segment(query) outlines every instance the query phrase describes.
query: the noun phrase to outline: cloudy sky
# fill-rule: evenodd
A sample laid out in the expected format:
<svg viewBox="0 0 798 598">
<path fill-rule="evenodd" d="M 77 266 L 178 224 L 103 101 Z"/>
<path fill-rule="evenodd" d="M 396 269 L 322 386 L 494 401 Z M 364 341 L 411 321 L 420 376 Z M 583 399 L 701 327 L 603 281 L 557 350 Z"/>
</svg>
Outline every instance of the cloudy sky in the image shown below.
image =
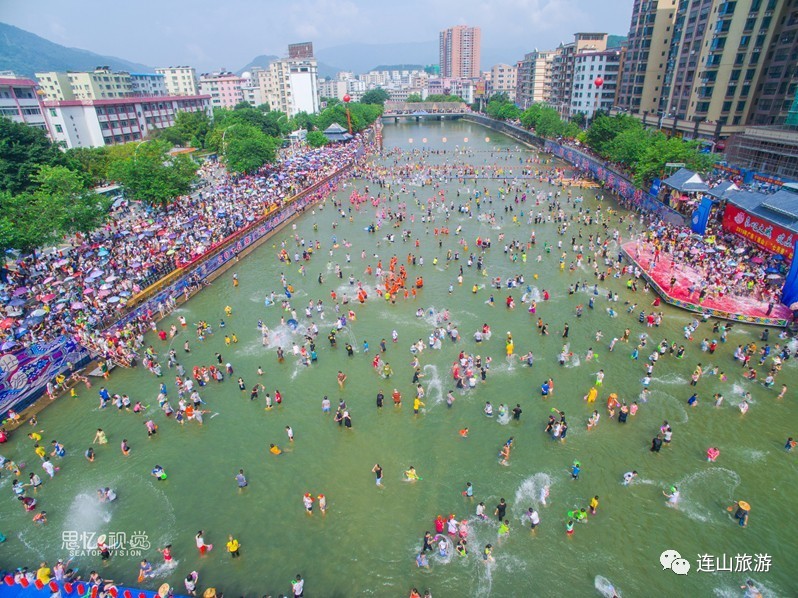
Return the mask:
<svg viewBox="0 0 798 598">
<path fill-rule="evenodd" d="M 482 26 L 483 47 L 510 54 L 506 60 L 522 58 L 516 52 L 553 48 L 561 41 L 568 41 L 577 30 L 627 34 L 633 0 L 154 0 L 0 0 L 0 20 L 37 34 L 54 42 L 151 65 L 190 64 L 202 71 L 222 67 L 237 68 L 259 54 L 285 55 L 287 43 L 310 40 L 319 49 L 357 42 L 370 43 L 420 42 L 436 40 L 440 29 L 457 24 Z"/>
</svg>

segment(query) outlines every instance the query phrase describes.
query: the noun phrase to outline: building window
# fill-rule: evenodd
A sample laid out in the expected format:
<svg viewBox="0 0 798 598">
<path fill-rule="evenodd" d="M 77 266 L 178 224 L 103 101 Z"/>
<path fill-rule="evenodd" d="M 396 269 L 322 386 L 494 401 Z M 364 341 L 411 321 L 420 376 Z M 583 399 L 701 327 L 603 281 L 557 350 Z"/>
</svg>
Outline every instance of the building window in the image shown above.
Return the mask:
<svg viewBox="0 0 798 598">
<path fill-rule="evenodd" d="M 56 124 L 55 127 L 56 132 L 59 133 L 63 133 L 63 128 L 60 124 Z"/>
</svg>

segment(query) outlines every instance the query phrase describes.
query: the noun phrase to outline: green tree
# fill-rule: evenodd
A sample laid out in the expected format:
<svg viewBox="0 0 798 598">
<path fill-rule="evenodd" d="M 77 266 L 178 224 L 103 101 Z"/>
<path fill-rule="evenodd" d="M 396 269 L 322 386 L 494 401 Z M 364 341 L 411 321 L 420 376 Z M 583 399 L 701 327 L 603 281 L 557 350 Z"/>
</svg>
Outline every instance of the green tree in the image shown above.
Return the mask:
<svg viewBox="0 0 798 598">
<path fill-rule="evenodd" d="M 124 144 L 132 147 L 112 152 L 112 159 L 109 168 L 109 178 L 117 181 L 125 190 L 128 197 L 154 205 L 164 207 L 178 196 L 188 193 L 196 176 L 197 164 L 186 154 L 170 155 L 170 145 L 161 139 L 135 144 Z"/>
<path fill-rule="evenodd" d="M 716 159 L 713 155 L 701 153 L 699 143 L 695 141 L 685 141 L 677 137 L 668 138 L 662 132 L 656 132 L 650 138 L 651 140 L 638 162 L 634 172 L 634 181 L 636 185 L 645 188 L 653 179 L 663 175 L 666 163 L 675 162 L 684 163 L 686 168 L 701 173 L 707 173 L 715 163 Z"/>
<path fill-rule="evenodd" d="M 264 133 L 256 127 L 240 125 L 239 126 L 228 128 L 223 145 L 223 158 L 230 172 L 249 174 L 255 172 L 265 164 L 273 162 L 276 156 L 276 151 L 279 146 L 279 140 Z"/>
<path fill-rule="evenodd" d="M 607 147 L 617 135 L 626 130 L 632 128 L 642 128 L 640 121 L 631 116 L 622 114 L 612 117 L 602 114 L 595 117 L 587 132 L 587 142 L 590 147 L 600 154 L 604 155 Z"/>
<path fill-rule="evenodd" d="M 408 95 L 406 102 L 411 103 L 419 103 L 423 101 L 423 100 L 420 94 L 416 93 L 412 93 Z"/>
<path fill-rule="evenodd" d="M 465 101 L 459 96 L 447 94 L 432 94 L 427 97 L 425 101 L 428 102 L 440 103 L 441 102 L 459 102 L 461 103 Z"/>
<path fill-rule="evenodd" d="M 24 124 L 15 122 L 0 116 L 0 191 L 8 191 L 13 194 L 33 189 L 35 184 L 32 178 L 39 170 L 42 165 L 65 165 L 65 158 L 61 151 L 48 139 L 44 130 Z"/>
<path fill-rule="evenodd" d="M 34 195 L 53 226 L 56 234 L 71 234 L 77 232 L 87 233 L 95 229 L 105 221 L 112 202 L 110 198 L 102 196 L 87 188 L 81 175 L 63 166 L 43 166 L 34 178 L 39 185 Z"/>
<path fill-rule="evenodd" d="M 309 146 L 314 148 L 321 147 L 328 144 L 328 140 L 322 132 L 318 131 L 311 131 L 307 133 L 306 141 Z"/>
<path fill-rule="evenodd" d="M 382 106 L 389 98 L 389 94 L 385 90 L 380 87 L 368 91 L 364 93 L 360 100 L 360 103 L 367 104 L 378 104 Z"/>
<path fill-rule="evenodd" d="M 70 149 L 65 152 L 65 157 L 69 168 L 85 175 L 85 179 L 88 186 L 97 186 L 105 183 L 108 179 L 109 152 L 107 147 L 78 147 Z"/>
<path fill-rule="evenodd" d="M 631 127 L 621 132 L 605 146 L 605 150 L 603 154 L 610 160 L 624 165 L 631 168 L 636 166 L 638 162 L 644 155 L 648 147 L 652 142 L 653 133 L 642 128 L 642 127 Z"/>
</svg>

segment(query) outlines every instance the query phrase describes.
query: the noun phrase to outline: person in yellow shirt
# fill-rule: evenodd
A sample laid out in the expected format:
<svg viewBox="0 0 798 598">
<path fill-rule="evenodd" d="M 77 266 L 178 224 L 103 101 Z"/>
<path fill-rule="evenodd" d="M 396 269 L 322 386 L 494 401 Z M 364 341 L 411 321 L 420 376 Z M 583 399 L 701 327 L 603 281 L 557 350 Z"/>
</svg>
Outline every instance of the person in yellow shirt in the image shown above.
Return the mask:
<svg viewBox="0 0 798 598">
<path fill-rule="evenodd" d="M 595 495 L 590 501 L 589 505 L 590 513 L 594 515 L 596 514 L 596 512 L 598 505 L 599 495 Z"/>
<path fill-rule="evenodd" d="M 41 435 L 35 432 L 28 433 L 28 437 L 36 443 L 40 442 L 41 441 L 42 437 Z"/>
<path fill-rule="evenodd" d="M 39 568 L 36 573 L 36 579 L 43 584 L 48 584 L 52 575 L 52 570 L 48 567 L 46 562 L 42 562 Z"/>
<path fill-rule="evenodd" d="M 233 559 L 240 556 L 239 550 L 240 548 L 240 544 L 237 539 L 235 539 L 232 535 L 228 535 L 227 549 Z"/>
<path fill-rule="evenodd" d="M 44 459 L 46 454 L 46 450 L 42 447 L 40 445 L 36 444 L 34 448 L 35 448 L 35 452 L 39 457 L 39 458 L 43 460 Z"/>
<path fill-rule="evenodd" d="M 424 407 L 426 405 L 419 399 L 421 398 L 417 397 L 414 400 L 413 406 L 414 414 L 418 414 L 419 412 L 420 407 Z"/>
<path fill-rule="evenodd" d="M 277 446 L 274 444 L 270 444 L 270 452 L 275 455 L 279 455 L 282 454 L 282 450 Z"/>
</svg>

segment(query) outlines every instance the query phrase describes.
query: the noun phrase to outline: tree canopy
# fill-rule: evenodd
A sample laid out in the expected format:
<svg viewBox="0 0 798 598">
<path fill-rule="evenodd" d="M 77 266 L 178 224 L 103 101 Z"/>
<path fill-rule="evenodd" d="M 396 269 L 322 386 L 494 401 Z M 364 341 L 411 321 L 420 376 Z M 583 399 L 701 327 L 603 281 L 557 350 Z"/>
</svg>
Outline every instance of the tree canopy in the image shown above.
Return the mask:
<svg viewBox="0 0 798 598">
<path fill-rule="evenodd" d="M 389 94 L 385 90 L 378 86 L 377 88 L 370 90 L 363 94 L 360 100 L 360 103 L 365 104 L 379 104 L 381 107 L 389 98 Z"/>
</svg>

